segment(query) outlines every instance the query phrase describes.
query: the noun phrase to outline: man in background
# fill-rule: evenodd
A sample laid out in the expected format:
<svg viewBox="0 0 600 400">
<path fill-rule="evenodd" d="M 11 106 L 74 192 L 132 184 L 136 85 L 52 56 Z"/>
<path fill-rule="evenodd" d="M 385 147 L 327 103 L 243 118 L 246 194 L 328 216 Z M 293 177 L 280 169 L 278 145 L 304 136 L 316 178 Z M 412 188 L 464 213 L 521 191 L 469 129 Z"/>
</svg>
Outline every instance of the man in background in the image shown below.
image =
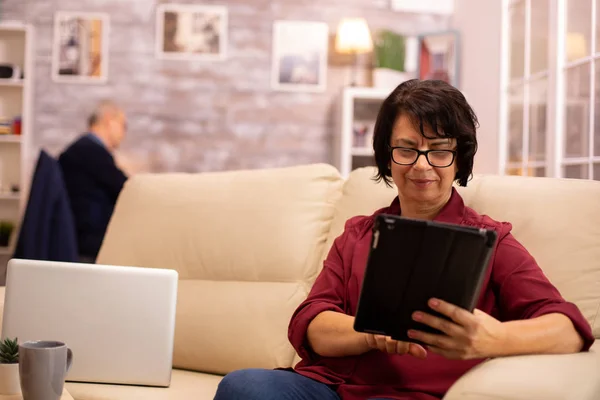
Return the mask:
<svg viewBox="0 0 600 400">
<path fill-rule="evenodd" d="M 59 163 L 62 169 L 75 221 L 80 261 L 85 262 L 95 262 L 117 199 L 127 179 L 126 175 L 117 166 L 113 157 L 113 153 L 119 146 L 125 135 L 126 129 L 126 118 L 124 113 L 114 102 L 106 101 L 99 104 L 88 120 L 88 131 L 67 147 L 65 151 L 59 156 Z"/>
</svg>

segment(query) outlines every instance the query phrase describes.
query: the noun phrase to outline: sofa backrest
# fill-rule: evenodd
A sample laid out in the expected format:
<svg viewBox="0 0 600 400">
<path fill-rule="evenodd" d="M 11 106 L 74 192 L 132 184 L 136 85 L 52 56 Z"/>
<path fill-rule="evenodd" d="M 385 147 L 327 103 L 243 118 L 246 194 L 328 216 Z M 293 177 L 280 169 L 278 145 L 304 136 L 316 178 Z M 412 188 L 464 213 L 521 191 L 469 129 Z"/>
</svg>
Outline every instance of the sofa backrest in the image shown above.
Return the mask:
<svg viewBox="0 0 600 400">
<path fill-rule="evenodd" d="M 174 352 L 174 367 L 220 374 L 244 367 L 290 367 L 295 353 L 287 338 L 289 318 L 300 302 L 305 299 L 322 253 L 343 182 L 337 170 L 329 165 L 310 165 L 278 169 L 190 174 L 147 174 L 134 176 L 126 184 L 119 198 L 98 258 L 97 263 L 175 269 L 180 273 Z"/>
<path fill-rule="evenodd" d="M 486 214 L 495 219 L 512 223 L 514 237 L 521 242 L 534 257 L 546 275 L 566 299 L 576 304 L 593 327 L 594 336 L 600 338 L 600 231 L 600 181 L 487 175 L 474 177 L 466 187 L 456 187 L 467 205 L 481 214 Z M 346 220 L 354 215 L 370 215 L 377 209 L 389 205 L 397 193 L 396 188 L 390 188 L 381 183 L 376 183 L 371 179 L 375 173 L 375 168 L 367 167 L 352 171 L 344 185 L 342 197 L 338 203 L 327 240 L 326 248 L 330 247 L 333 241 L 342 231 Z"/>
</svg>

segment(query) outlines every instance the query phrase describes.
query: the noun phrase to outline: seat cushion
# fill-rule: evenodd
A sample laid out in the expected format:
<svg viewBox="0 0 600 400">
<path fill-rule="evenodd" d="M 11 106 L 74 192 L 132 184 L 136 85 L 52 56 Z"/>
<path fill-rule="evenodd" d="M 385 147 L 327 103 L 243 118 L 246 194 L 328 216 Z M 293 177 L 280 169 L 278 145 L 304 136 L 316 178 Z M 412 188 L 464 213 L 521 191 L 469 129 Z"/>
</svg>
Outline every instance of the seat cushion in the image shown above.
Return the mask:
<svg viewBox="0 0 600 400">
<path fill-rule="evenodd" d="M 264 368 L 291 367 L 295 353 L 287 337 L 288 324 L 291 315 L 308 293 L 306 285 L 299 282 L 229 282 L 198 280 L 181 280 L 179 286 L 173 367 L 223 375 L 234 370 L 251 367 Z"/>
<path fill-rule="evenodd" d="M 184 399 L 205 400 L 211 400 L 213 399 L 222 376 L 206 374 L 175 369 L 173 369 L 171 384 L 169 388 L 160 388 L 120 385 L 93 384 L 87 383 L 76 383 L 66 382 L 66 388 L 75 400 L 180 400 Z"/>
</svg>

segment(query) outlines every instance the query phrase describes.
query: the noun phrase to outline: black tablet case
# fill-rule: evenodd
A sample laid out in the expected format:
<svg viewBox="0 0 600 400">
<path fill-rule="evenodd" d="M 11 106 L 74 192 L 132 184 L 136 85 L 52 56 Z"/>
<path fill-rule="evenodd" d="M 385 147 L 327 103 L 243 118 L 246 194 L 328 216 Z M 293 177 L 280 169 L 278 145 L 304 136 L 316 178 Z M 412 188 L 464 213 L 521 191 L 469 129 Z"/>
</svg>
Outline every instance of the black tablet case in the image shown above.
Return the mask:
<svg viewBox="0 0 600 400">
<path fill-rule="evenodd" d="M 478 300 L 481 286 L 497 236 L 495 231 L 430 221 L 409 219 L 393 215 L 381 214 L 376 216 L 370 250 L 353 328 L 357 331 L 385 335 L 397 340 L 419 342 L 407 337 L 407 330 L 412 329 L 433 333 L 442 333 L 412 319 L 412 314 L 418 310 L 442 317 L 426 304 L 430 298 L 435 297 L 456 305 L 472 312 Z"/>
</svg>

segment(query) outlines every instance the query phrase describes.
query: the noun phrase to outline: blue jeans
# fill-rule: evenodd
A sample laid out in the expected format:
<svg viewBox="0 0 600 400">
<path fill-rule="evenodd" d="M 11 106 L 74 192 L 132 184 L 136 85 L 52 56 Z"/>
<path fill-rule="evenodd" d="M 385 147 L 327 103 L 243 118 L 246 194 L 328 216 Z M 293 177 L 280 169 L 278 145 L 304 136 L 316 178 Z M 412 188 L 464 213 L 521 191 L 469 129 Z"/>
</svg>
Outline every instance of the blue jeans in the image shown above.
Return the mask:
<svg viewBox="0 0 600 400">
<path fill-rule="evenodd" d="M 291 371 L 281 370 L 251 369 L 245 369 L 232 372 L 225 376 L 219 384 L 214 400 L 341 400 L 336 392 L 324 384 Z"/>
</svg>

